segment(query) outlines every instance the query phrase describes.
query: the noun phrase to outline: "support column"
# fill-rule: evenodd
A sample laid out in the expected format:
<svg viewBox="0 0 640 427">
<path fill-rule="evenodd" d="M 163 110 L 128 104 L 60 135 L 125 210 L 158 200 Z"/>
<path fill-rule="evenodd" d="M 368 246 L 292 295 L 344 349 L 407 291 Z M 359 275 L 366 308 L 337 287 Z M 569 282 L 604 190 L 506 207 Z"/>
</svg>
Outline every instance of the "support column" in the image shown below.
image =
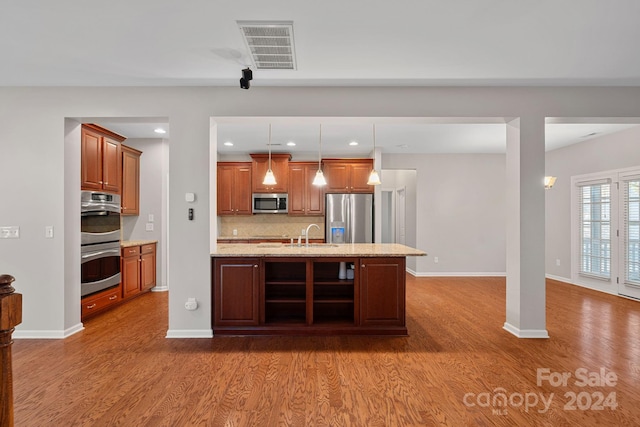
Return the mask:
<svg viewBox="0 0 640 427">
<path fill-rule="evenodd" d="M 543 180 L 545 168 L 544 128 L 544 117 L 523 117 L 507 122 L 507 146 L 506 165 L 507 177 L 506 194 L 507 198 L 506 263 L 507 280 L 506 293 L 506 321 L 503 328 L 520 338 L 549 338 L 546 328 L 546 319 L 545 264 L 544 260 L 545 248 L 545 205 Z"/>
</svg>

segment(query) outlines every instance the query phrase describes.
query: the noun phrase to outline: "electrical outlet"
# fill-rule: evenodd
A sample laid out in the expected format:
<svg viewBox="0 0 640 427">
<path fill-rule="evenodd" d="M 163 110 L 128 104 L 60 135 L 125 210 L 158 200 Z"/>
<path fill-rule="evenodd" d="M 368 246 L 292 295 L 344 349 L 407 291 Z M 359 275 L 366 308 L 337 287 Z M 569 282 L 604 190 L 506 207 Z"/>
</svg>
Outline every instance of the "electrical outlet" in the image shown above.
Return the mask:
<svg viewBox="0 0 640 427">
<path fill-rule="evenodd" d="M 439 263 L 439 258 L 438 257 L 434 257 L 434 263 Z"/>
<path fill-rule="evenodd" d="M 53 238 L 54 236 L 54 230 L 53 226 L 45 226 L 45 238 Z"/>
<path fill-rule="evenodd" d="M 154 224 L 152 223 L 146 223 L 146 231 L 154 231 Z"/>
<path fill-rule="evenodd" d="M 238 234 L 238 233 L 237 229 L 233 229 L 232 234 L 234 235 L 232 236 L 237 236 Z"/>
<path fill-rule="evenodd" d="M 560 266 L 561 264 L 560 259 L 556 259 L 556 266 Z"/>
<path fill-rule="evenodd" d="M 198 308 L 198 304 L 195 298 L 188 298 L 187 302 L 185 304 L 185 309 L 191 311 L 195 310 Z"/>
</svg>

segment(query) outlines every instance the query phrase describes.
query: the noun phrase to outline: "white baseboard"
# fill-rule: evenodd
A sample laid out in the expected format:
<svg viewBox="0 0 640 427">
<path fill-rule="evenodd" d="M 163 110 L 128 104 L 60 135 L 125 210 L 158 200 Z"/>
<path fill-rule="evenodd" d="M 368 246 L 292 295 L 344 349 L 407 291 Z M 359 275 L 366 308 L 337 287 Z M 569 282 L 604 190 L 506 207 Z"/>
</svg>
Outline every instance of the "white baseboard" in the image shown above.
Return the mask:
<svg viewBox="0 0 640 427">
<path fill-rule="evenodd" d="M 151 287 L 151 292 L 165 292 L 169 291 L 169 289 L 167 285 L 163 285 L 161 286 L 156 286 L 152 288 Z"/>
<path fill-rule="evenodd" d="M 213 338 L 213 332 L 211 328 L 206 330 L 168 330 L 167 333 L 166 338 Z"/>
<path fill-rule="evenodd" d="M 63 331 L 55 330 L 17 330 L 13 333 L 12 338 L 15 339 L 63 339 L 83 330 L 85 329 L 82 323 L 78 323 L 78 324 L 74 326 Z"/>
<path fill-rule="evenodd" d="M 553 280 L 563 282 L 569 284 L 574 284 L 571 280 L 571 279 L 559 276 L 552 275 L 550 274 L 546 274 L 545 277 Z"/>
<path fill-rule="evenodd" d="M 422 272 L 413 274 L 413 275 L 417 277 L 506 277 L 506 272 Z"/>
<path fill-rule="evenodd" d="M 512 325 L 505 321 L 503 328 L 504 329 L 519 338 L 549 339 L 549 336 L 547 330 L 522 330 Z"/>
</svg>

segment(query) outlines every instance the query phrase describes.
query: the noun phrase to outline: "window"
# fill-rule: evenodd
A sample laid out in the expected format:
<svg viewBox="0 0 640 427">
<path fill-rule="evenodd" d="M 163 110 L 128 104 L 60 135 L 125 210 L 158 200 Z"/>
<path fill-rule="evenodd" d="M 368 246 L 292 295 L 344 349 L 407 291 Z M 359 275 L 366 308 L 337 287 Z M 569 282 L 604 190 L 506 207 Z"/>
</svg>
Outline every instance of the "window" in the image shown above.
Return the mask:
<svg viewBox="0 0 640 427">
<path fill-rule="evenodd" d="M 608 279 L 611 277 L 611 183 L 605 183 L 579 186 L 580 205 L 580 222 L 581 226 L 580 233 L 581 239 L 580 274 Z"/>
<path fill-rule="evenodd" d="M 572 177 L 572 281 L 577 284 L 604 291 L 640 299 L 640 169 L 634 168 Z"/>
<path fill-rule="evenodd" d="M 624 216 L 623 220 L 624 234 L 624 273 L 625 283 L 640 286 L 640 177 L 621 181 L 624 193 Z"/>
</svg>

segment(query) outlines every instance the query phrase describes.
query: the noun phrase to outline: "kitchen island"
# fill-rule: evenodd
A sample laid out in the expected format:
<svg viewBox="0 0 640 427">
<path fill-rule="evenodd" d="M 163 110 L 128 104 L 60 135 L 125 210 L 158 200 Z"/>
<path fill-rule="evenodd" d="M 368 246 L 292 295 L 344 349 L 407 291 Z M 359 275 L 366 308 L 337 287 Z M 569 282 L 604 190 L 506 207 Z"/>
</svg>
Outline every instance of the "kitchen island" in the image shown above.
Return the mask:
<svg viewBox="0 0 640 427">
<path fill-rule="evenodd" d="M 218 244 L 212 255 L 212 330 L 218 335 L 407 335 L 405 312 L 406 256 L 425 256 L 425 252 L 399 244 L 329 244 L 319 243 L 300 246 L 276 243 Z"/>
</svg>

